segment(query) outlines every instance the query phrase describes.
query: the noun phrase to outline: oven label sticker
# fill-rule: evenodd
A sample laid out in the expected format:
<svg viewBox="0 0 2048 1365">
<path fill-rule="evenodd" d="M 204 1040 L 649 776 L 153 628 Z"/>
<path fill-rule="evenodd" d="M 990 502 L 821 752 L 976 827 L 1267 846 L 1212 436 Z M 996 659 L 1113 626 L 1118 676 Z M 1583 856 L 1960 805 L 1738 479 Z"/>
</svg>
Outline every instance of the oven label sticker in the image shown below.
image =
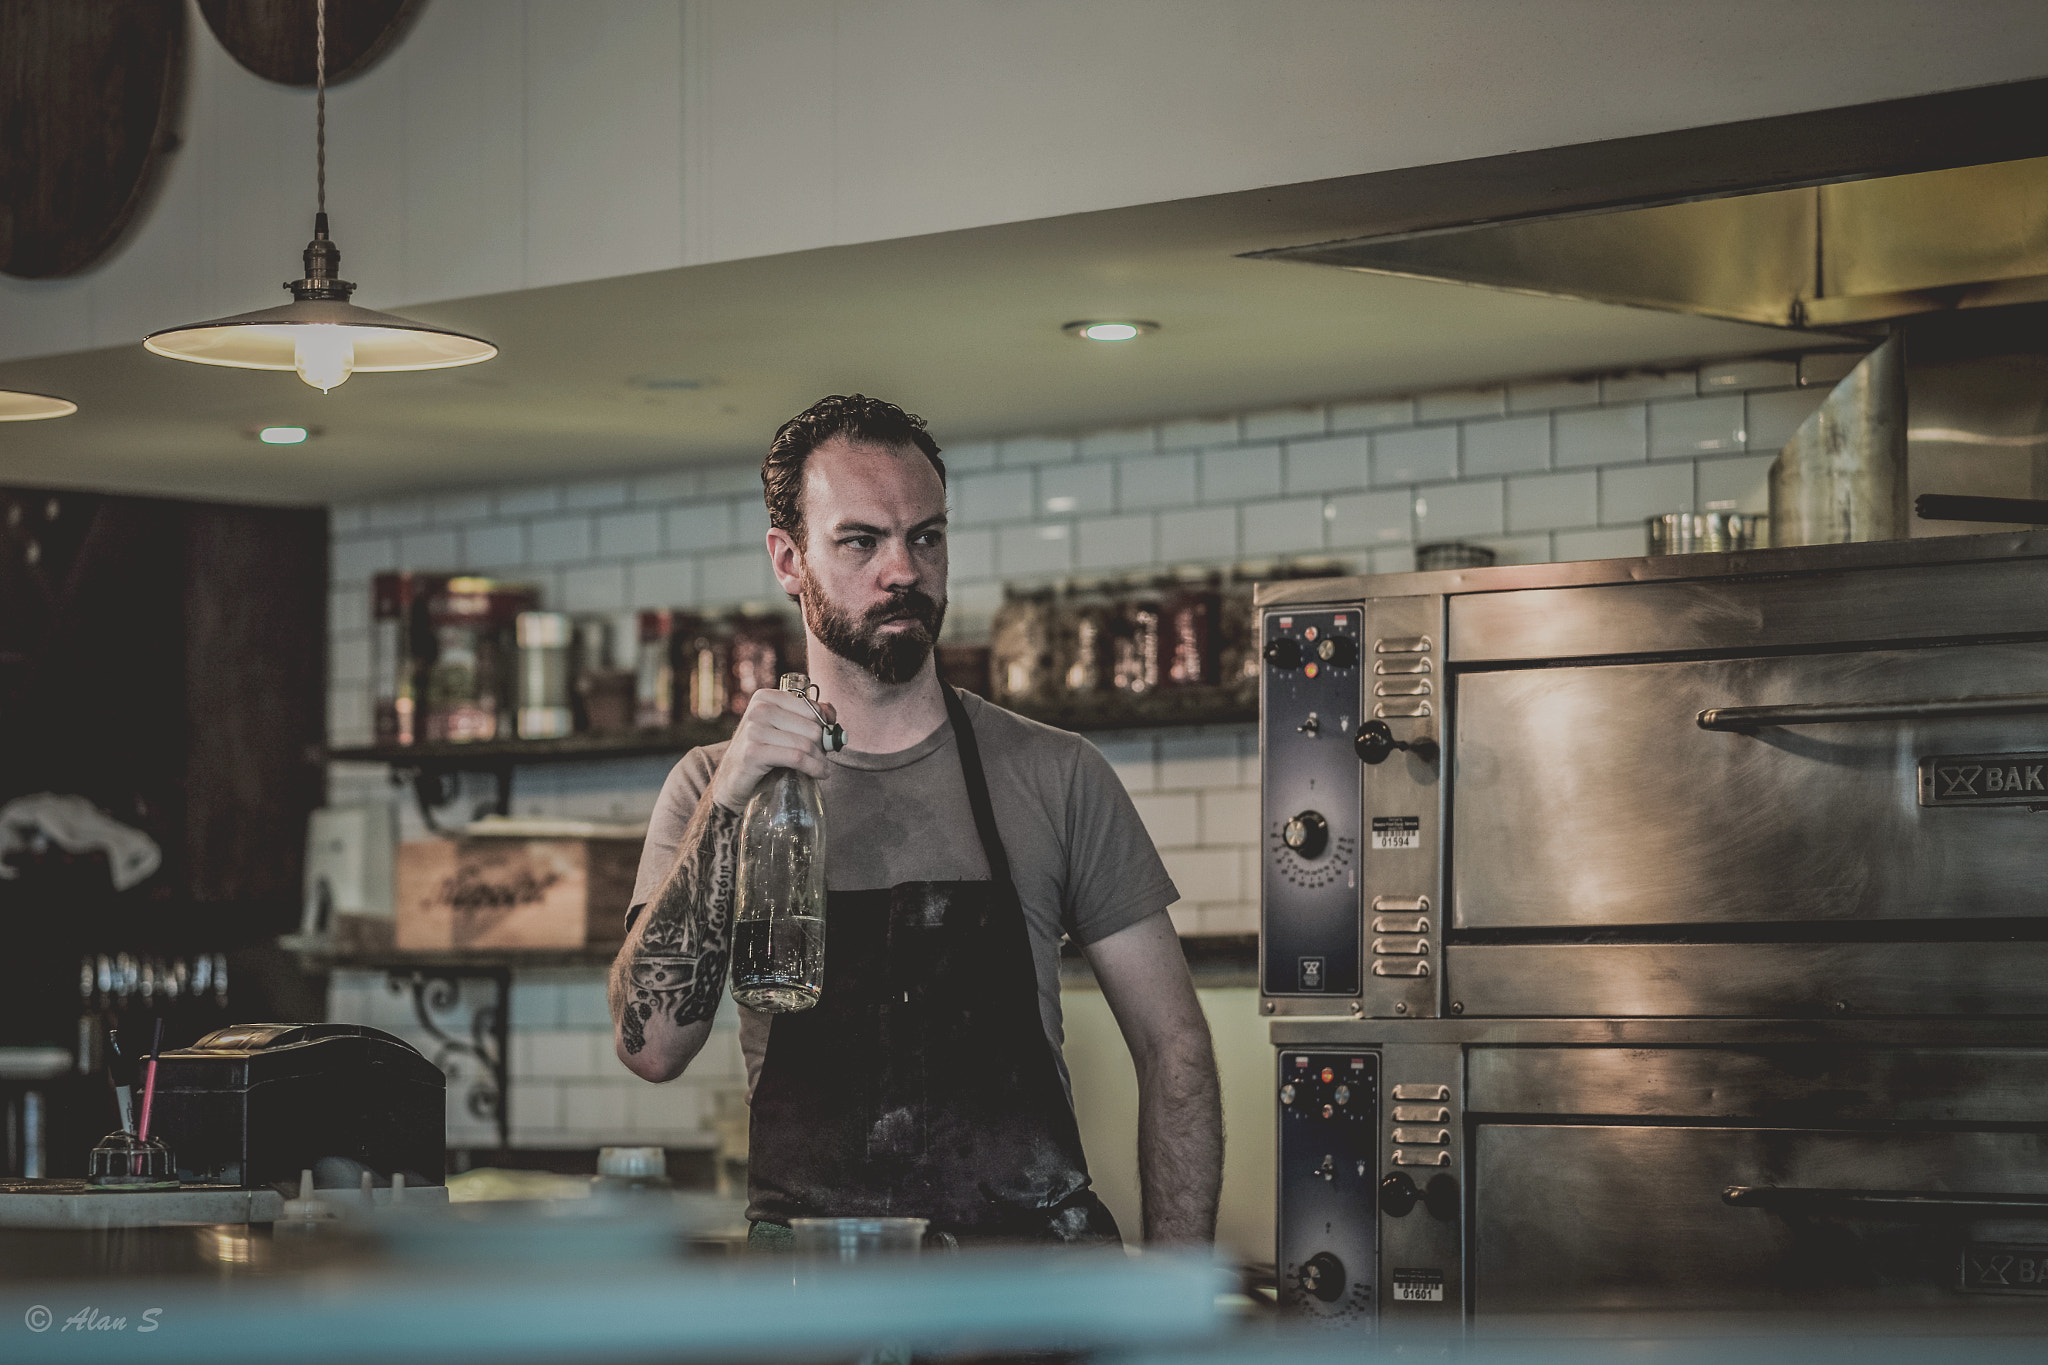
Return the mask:
<svg viewBox="0 0 2048 1365">
<path fill-rule="evenodd" d="M 1960 1288 L 1967 1292 L 2048 1293 L 2048 1246 L 2029 1245 L 1970 1244 L 1965 1247 L 1962 1258 Z"/>
<path fill-rule="evenodd" d="M 1391 1273 L 1392 1296 L 1395 1302 L 1440 1302 L 1444 1300 L 1445 1278 L 1443 1270 L 1431 1268 L 1396 1268 Z"/>
<path fill-rule="evenodd" d="M 1298 959 L 1298 988 L 1302 991 L 1321 991 L 1325 989 L 1325 959 L 1320 956 L 1305 956 Z"/>
<path fill-rule="evenodd" d="M 1371 820 L 1372 847 L 1376 850 L 1398 850 L 1420 848 L 1420 818 L 1416 815 L 1374 816 Z"/>
<path fill-rule="evenodd" d="M 2010 752 L 1981 754 L 1932 756 L 1920 759 L 1918 775 L 1919 804 L 1930 807 L 2048 805 L 2048 752 Z"/>
</svg>

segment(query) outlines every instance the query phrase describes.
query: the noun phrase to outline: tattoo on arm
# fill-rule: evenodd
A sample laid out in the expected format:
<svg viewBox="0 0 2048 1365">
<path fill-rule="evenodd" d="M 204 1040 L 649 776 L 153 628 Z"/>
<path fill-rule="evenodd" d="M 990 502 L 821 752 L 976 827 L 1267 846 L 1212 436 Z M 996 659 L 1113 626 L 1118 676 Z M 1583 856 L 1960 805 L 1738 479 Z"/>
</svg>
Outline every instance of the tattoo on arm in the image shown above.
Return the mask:
<svg viewBox="0 0 2048 1365">
<path fill-rule="evenodd" d="M 738 831 L 740 817 L 711 799 L 707 790 L 684 833 L 677 862 L 651 907 L 634 953 L 614 969 L 613 992 L 620 1000 L 620 1039 L 627 1054 L 638 1054 L 647 1046 L 646 1025 L 658 1015 L 680 1026 L 711 1019 L 718 1008 L 728 969 L 739 848 Z"/>
</svg>

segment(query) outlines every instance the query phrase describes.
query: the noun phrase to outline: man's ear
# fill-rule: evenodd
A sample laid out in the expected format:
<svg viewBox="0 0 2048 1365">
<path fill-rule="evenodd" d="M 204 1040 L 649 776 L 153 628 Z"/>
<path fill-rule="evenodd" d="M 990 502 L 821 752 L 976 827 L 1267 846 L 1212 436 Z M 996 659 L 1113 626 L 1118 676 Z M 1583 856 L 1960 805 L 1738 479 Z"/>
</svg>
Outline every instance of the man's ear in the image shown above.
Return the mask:
<svg viewBox="0 0 2048 1365">
<path fill-rule="evenodd" d="M 766 546 L 771 562 L 771 567 L 783 591 L 793 599 L 800 595 L 803 576 L 802 551 L 793 537 L 784 529 L 771 527 L 766 533 Z"/>
</svg>

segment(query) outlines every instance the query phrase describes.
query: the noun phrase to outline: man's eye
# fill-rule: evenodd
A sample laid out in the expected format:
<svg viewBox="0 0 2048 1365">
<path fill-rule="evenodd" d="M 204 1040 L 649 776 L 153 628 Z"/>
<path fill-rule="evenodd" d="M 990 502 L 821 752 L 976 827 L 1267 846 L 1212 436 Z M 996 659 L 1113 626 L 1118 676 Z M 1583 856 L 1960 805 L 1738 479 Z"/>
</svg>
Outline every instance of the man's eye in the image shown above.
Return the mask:
<svg viewBox="0 0 2048 1365">
<path fill-rule="evenodd" d="M 916 543 L 932 546 L 942 543 L 944 536 L 943 532 L 934 530 L 921 533 L 916 539 Z"/>
<path fill-rule="evenodd" d="M 873 549 L 876 543 L 875 538 L 871 536 L 855 536 L 847 539 L 841 543 L 859 549 Z"/>
</svg>

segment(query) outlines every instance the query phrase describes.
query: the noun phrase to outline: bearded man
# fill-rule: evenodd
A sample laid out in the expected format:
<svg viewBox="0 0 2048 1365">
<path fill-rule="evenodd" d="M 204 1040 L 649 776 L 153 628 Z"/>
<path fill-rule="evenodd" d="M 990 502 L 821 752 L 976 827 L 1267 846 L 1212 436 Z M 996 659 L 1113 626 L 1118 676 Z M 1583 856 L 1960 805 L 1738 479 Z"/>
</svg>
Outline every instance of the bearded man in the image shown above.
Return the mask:
<svg viewBox="0 0 2048 1365">
<path fill-rule="evenodd" d="M 705 1043 L 726 984 L 742 809 L 772 768 L 794 768 L 820 779 L 828 836 L 823 994 L 811 1010 L 770 1015 L 740 1010 L 751 1110 L 748 1214 L 755 1243 L 785 1242 L 794 1216 L 916 1216 L 953 1239 L 1115 1244 L 1119 1230 L 1089 1184 L 1062 1055 L 1059 954 L 1062 936 L 1085 954 L 1137 1064 L 1144 1237 L 1153 1243 L 1212 1240 L 1221 1172 L 1221 1115 L 1212 1043 L 1166 908 L 1179 897 L 1117 776 L 1089 742 L 946 686 L 932 662 L 948 599 L 945 468 L 922 420 L 891 404 L 858 395 L 828 397 L 780 427 L 763 464 L 767 552 L 779 584 L 802 607 L 811 677 L 849 747 L 825 753 L 817 718 L 799 696 L 770 688 L 755 692 L 731 741 L 690 751 L 669 775 L 651 823 L 625 940 L 609 979 L 618 1057 L 650 1082 L 679 1076 Z"/>
</svg>

